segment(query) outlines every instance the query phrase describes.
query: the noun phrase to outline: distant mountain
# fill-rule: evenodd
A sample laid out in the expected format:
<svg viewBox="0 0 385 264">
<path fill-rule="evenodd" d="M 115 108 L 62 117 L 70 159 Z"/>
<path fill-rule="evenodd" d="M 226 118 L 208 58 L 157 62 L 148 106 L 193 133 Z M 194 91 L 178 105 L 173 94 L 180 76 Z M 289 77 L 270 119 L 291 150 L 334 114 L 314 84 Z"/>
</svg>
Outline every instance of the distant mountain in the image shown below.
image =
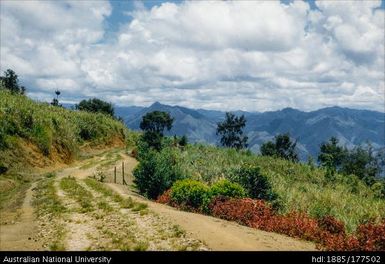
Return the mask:
<svg viewBox="0 0 385 264">
<path fill-rule="evenodd" d="M 244 114 L 247 120 L 247 124 L 245 128 L 245 132 L 249 138 L 249 148 L 254 152 L 258 152 L 261 144 L 266 141 L 273 139 L 274 136 L 280 133 L 289 132 L 292 137 L 298 141 L 298 147 L 301 159 L 306 159 L 308 155 L 317 156 L 320 144 L 328 139 L 332 136 L 336 136 L 342 144 L 350 148 L 363 143 L 370 141 L 375 148 L 385 147 L 385 114 L 379 112 L 336 107 L 329 107 L 310 112 L 305 112 L 291 108 L 286 108 L 278 111 L 262 112 L 264 113 L 254 112 L 235 111 L 236 114 Z M 128 127 L 135 130 L 139 130 L 139 126 L 142 116 L 147 113 L 156 110 L 169 112 L 175 119 L 172 130 L 166 134 L 180 136 L 185 135 L 189 138 L 190 142 L 203 142 L 211 144 L 218 144 L 218 139 L 215 133 L 217 122 L 224 120 L 225 112 L 219 111 L 199 109 L 198 110 L 177 106 L 173 106 L 165 105 L 157 102 L 149 107 L 130 107 L 126 108 L 122 107 L 116 109 L 116 113 L 123 117 Z"/>
<path fill-rule="evenodd" d="M 116 106 L 115 108 L 114 106 L 115 114 L 116 116 L 124 118 L 122 119 L 124 120 L 128 120 L 132 118 L 133 116 L 134 115 L 141 111 L 144 107 L 137 106 L 133 106 L 123 107 Z"/>
<path fill-rule="evenodd" d="M 170 135 L 179 135 L 177 136 L 186 135 L 191 142 L 198 142 L 215 143 L 216 139 L 215 131 L 216 127 L 216 123 L 198 111 L 183 107 L 177 106 L 170 106 L 161 104 L 157 102 L 148 107 L 144 108 L 135 114 L 129 119 L 125 120 L 127 126 L 132 129 L 139 130 L 140 123 L 142 119 L 142 116 L 149 112 L 156 111 L 164 111 L 170 113 L 171 116 L 175 118 L 172 129 L 166 134 Z"/>
</svg>

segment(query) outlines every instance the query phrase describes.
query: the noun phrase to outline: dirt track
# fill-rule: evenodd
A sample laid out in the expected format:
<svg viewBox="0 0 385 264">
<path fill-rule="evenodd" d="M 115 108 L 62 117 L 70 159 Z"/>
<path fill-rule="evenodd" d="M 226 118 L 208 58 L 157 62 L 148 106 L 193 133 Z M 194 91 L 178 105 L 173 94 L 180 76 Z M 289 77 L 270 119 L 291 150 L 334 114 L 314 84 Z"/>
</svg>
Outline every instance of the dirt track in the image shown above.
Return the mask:
<svg viewBox="0 0 385 264">
<path fill-rule="evenodd" d="M 127 187 L 120 184 L 109 183 L 108 185 L 115 191 L 122 195 L 129 196 L 147 204 L 151 210 L 167 218 L 171 221 L 180 226 L 193 237 L 204 242 L 211 250 L 226 251 L 274 251 L 281 250 L 279 251 L 302 250 L 300 251 L 316 250 L 314 244 L 309 242 L 299 240 L 275 233 L 267 232 L 243 226 L 236 223 L 223 220 L 209 216 L 182 211 L 176 209 L 168 206 L 150 201 L 134 192 L 132 186 Z M 138 161 L 125 155 L 124 159 L 129 168 L 134 168 Z M 128 179 L 129 185 L 132 184 L 132 173 Z"/>
<path fill-rule="evenodd" d="M 13 224 L 9 225 L 0 225 L 0 250 L 36 250 L 39 248 L 35 242 L 36 238 L 35 228 L 36 228 L 35 218 L 34 217 L 32 204 L 33 190 L 36 184 L 32 184 L 32 186 L 27 190 L 25 198 L 23 203 L 20 209 L 21 215 L 17 222 Z"/>
<path fill-rule="evenodd" d="M 284 251 L 297 250 L 315 250 L 315 244 L 295 239 L 282 235 L 262 231 L 242 226 L 236 223 L 227 221 L 204 215 L 180 211 L 174 208 L 150 201 L 134 192 L 132 185 L 133 178 L 131 172 L 138 162 L 121 151 L 114 150 L 115 159 L 109 168 L 110 173 L 114 165 L 119 167 L 122 161 L 125 161 L 126 179 L 129 187 L 118 183 L 122 179 L 118 177 L 117 184 L 113 183 L 113 174 L 109 173 L 107 179 L 107 186 L 124 197 L 130 197 L 139 202 L 147 204 L 150 211 L 156 213 L 149 216 L 141 217 L 124 210 L 125 217 L 120 217 L 122 210 L 114 211 L 107 217 L 118 217 L 116 221 L 123 221 L 131 216 L 131 221 L 136 223 L 137 232 L 147 231 L 142 234 L 150 239 L 157 239 L 157 234 L 167 232 L 161 229 L 157 223 L 161 220 L 164 227 L 177 225 L 187 233 L 183 241 L 201 241 L 206 245 L 202 247 L 195 242 L 196 246 L 193 250 L 197 250 L 206 248 L 220 251 L 239 250 L 280 250 Z M 17 223 L 0 227 L 0 250 L 41 250 L 45 249 L 34 239 L 39 235 L 36 230 L 37 222 L 33 213 L 33 208 L 31 204 L 34 189 L 34 184 L 27 192 L 22 208 L 22 215 Z M 100 245 L 104 234 L 96 235 L 99 231 L 94 228 L 98 224 L 105 225 L 99 220 L 93 219 L 91 214 L 71 213 L 63 223 L 67 230 L 65 241 L 65 250 L 104 250 Z M 108 152 L 102 156 L 96 157 L 82 161 L 57 173 L 55 186 L 59 197 L 69 207 L 74 204 L 58 186 L 59 180 L 70 175 L 87 188 L 83 181 L 87 177 L 93 174 L 100 163 L 108 160 Z M 156 246 L 150 243 L 148 249 L 159 250 Z M 165 250 L 173 243 L 180 243 L 174 241 L 164 246 Z M 107 199 L 111 206 L 115 208 L 116 204 Z M 94 197 L 99 197 L 97 193 L 90 191 Z"/>
</svg>

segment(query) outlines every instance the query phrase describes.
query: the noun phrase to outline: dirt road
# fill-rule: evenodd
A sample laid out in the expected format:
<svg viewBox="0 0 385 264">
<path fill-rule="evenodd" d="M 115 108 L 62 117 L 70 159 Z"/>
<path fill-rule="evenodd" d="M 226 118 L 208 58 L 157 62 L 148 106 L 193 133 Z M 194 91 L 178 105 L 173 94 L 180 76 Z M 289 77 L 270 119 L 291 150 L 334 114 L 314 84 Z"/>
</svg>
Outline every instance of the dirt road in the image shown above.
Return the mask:
<svg viewBox="0 0 385 264">
<path fill-rule="evenodd" d="M 125 154 L 123 150 L 115 149 L 97 156 L 84 160 L 56 173 L 56 177 L 52 179 L 46 179 L 48 188 L 53 190 L 47 199 L 56 200 L 56 204 L 48 207 L 43 204 L 34 210 L 47 210 L 45 214 L 40 213 L 38 217 L 33 212 L 34 208 L 31 203 L 35 192 L 42 192 L 42 189 L 36 190 L 36 183 L 28 190 L 22 208 L 22 215 L 17 223 L 0 227 L 0 250 L 7 250 L 185 250 L 218 250 L 222 251 L 239 250 L 315 250 L 314 244 L 273 233 L 266 232 L 250 228 L 231 222 L 204 215 L 180 211 L 174 208 L 147 200 L 134 191 L 132 171 L 138 161 Z M 102 184 L 87 177 L 101 173 L 105 174 L 107 183 Z M 125 179 L 129 186 L 123 185 L 120 170 L 123 161 L 125 166 Z M 114 166 L 118 167 L 117 184 L 114 183 Z M 130 206 L 125 206 L 128 201 Z M 76 192 L 71 191 L 76 188 Z"/>
</svg>

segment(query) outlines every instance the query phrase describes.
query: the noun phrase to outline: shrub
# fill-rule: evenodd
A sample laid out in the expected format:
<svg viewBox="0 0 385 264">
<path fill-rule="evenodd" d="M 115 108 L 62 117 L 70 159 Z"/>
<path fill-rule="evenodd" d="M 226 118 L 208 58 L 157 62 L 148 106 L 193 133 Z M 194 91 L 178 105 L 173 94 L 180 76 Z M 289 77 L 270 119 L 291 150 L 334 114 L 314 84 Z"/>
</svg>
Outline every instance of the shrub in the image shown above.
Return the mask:
<svg viewBox="0 0 385 264">
<path fill-rule="evenodd" d="M 0 175 L 3 174 L 5 174 L 8 170 L 9 169 L 0 162 Z"/>
<path fill-rule="evenodd" d="M 177 203 L 178 205 L 190 207 L 198 209 L 205 209 L 205 206 L 209 203 L 210 197 L 210 190 L 208 186 L 201 182 L 194 180 L 186 179 L 175 182 L 171 189 L 171 200 Z"/>
<path fill-rule="evenodd" d="M 240 168 L 235 170 L 231 176 L 232 180 L 240 184 L 247 191 L 248 195 L 252 198 L 267 200 L 271 201 L 277 199 L 277 195 L 272 191 L 271 186 L 269 182 L 267 177 L 261 174 L 259 167 L 253 165 L 249 165 L 245 164 Z"/>
<path fill-rule="evenodd" d="M 179 145 L 183 147 L 187 145 L 188 144 L 188 140 L 186 136 L 184 134 L 179 141 Z"/>
<path fill-rule="evenodd" d="M 339 221 L 333 217 L 331 216 L 325 216 L 318 220 L 318 225 L 319 225 L 321 229 L 325 230 L 333 234 L 344 235 L 345 233 L 345 226 L 343 222 Z"/>
<path fill-rule="evenodd" d="M 131 154 L 131 157 L 136 158 L 138 157 L 138 150 L 139 149 L 136 148 L 132 149 L 130 156 Z"/>
<path fill-rule="evenodd" d="M 164 193 L 159 196 L 158 197 L 156 200 L 157 203 L 168 204 L 172 205 L 171 204 L 171 189 L 168 189 L 168 190 L 164 192 Z"/>
<path fill-rule="evenodd" d="M 360 246 L 360 250 L 383 251 L 385 251 L 385 219 L 383 219 L 382 222 L 377 225 L 373 223 L 361 224 L 357 229 L 357 238 Z"/>
<path fill-rule="evenodd" d="M 271 207 L 262 200 L 255 200 L 247 198 L 241 199 L 232 199 L 221 197 L 217 197 L 210 203 L 209 208 L 212 215 L 230 221 L 234 221 L 247 226 L 271 232 L 274 232 L 311 241 L 318 243 L 318 247 L 325 250 L 342 251 L 350 250 L 369 251 L 381 251 L 385 250 L 385 218 L 379 224 L 369 223 L 360 225 L 357 229 L 355 234 L 349 235 L 346 234 L 344 224 L 331 216 L 326 216 L 318 220 L 307 215 L 306 213 L 293 211 L 284 215 L 279 215 L 275 214 Z"/>
<path fill-rule="evenodd" d="M 213 184 L 210 188 L 210 193 L 211 197 L 222 196 L 228 197 L 231 198 L 241 198 L 246 196 L 245 189 L 244 191 L 243 187 L 236 183 L 233 183 L 226 179 L 222 179 Z"/>
<path fill-rule="evenodd" d="M 165 191 L 170 188 L 175 181 L 184 178 L 180 172 L 176 159 L 175 153 L 170 148 L 166 148 L 159 152 L 148 148 L 147 153 L 141 152 L 140 157 L 140 162 L 134 170 L 133 174 L 135 178 L 134 182 L 140 192 L 151 199 L 155 199 L 161 194 Z"/>
<path fill-rule="evenodd" d="M 223 219 L 231 221 L 235 221 L 241 224 L 246 225 L 251 227 L 260 228 L 272 217 L 273 213 L 271 207 L 262 200 L 255 200 L 248 198 L 238 199 L 222 197 L 216 197 L 210 202 L 209 209 L 212 215 Z"/>
</svg>

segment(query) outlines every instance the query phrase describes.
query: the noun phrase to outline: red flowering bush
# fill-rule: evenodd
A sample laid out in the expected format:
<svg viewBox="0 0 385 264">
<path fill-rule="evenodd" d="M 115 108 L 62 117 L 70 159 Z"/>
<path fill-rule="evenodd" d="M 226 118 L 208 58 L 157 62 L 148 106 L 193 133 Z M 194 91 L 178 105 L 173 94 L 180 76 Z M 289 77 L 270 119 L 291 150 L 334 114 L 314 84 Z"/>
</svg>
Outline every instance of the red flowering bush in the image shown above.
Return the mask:
<svg viewBox="0 0 385 264">
<path fill-rule="evenodd" d="M 339 221 L 333 217 L 331 216 L 325 216 L 318 220 L 318 224 L 320 227 L 322 229 L 333 234 L 345 235 L 345 226 L 343 222 Z"/>
<path fill-rule="evenodd" d="M 158 197 L 156 200 L 156 202 L 164 204 L 169 204 L 170 206 L 171 202 L 171 189 L 169 189 L 159 196 Z"/>
<path fill-rule="evenodd" d="M 383 219 L 381 223 L 377 225 L 372 223 L 365 224 L 361 224 L 357 229 L 356 234 L 360 247 L 361 250 L 368 250 L 385 251 L 385 219 Z"/>
<path fill-rule="evenodd" d="M 217 197 L 212 200 L 209 206 L 210 211 L 212 215 L 226 220 L 235 221 L 241 224 L 257 228 L 262 228 L 272 216 L 272 210 L 270 206 L 262 200 L 254 200 L 249 198 L 237 199 L 231 199 L 224 197 Z"/>
<path fill-rule="evenodd" d="M 214 197 L 208 207 L 210 214 L 216 217 L 231 221 L 237 222 L 240 224 L 270 232 L 274 232 L 311 241 L 316 242 L 319 249 L 333 251 L 371 251 L 375 250 L 380 251 L 385 251 L 385 219 L 379 224 L 370 223 L 360 225 L 355 234 L 347 235 L 344 224 L 340 221 L 331 216 L 325 216 L 320 219 L 314 219 L 304 213 L 297 212 L 293 212 L 283 215 L 279 215 L 274 212 L 271 206 L 263 200 L 258 200 L 247 198 L 230 198 L 222 196 Z M 171 193 L 168 191 L 159 197 L 157 201 L 162 203 L 171 204 Z M 181 206 L 174 204 L 173 206 Z"/>
<path fill-rule="evenodd" d="M 291 212 L 286 215 L 282 216 L 277 215 L 274 220 L 274 224 L 271 230 L 278 233 L 285 234 L 292 237 L 296 237 L 308 240 L 318 241 L 319 237 L 318 231 L 319 227 L 317 221 L 304 213 Z"/>
</svg>

